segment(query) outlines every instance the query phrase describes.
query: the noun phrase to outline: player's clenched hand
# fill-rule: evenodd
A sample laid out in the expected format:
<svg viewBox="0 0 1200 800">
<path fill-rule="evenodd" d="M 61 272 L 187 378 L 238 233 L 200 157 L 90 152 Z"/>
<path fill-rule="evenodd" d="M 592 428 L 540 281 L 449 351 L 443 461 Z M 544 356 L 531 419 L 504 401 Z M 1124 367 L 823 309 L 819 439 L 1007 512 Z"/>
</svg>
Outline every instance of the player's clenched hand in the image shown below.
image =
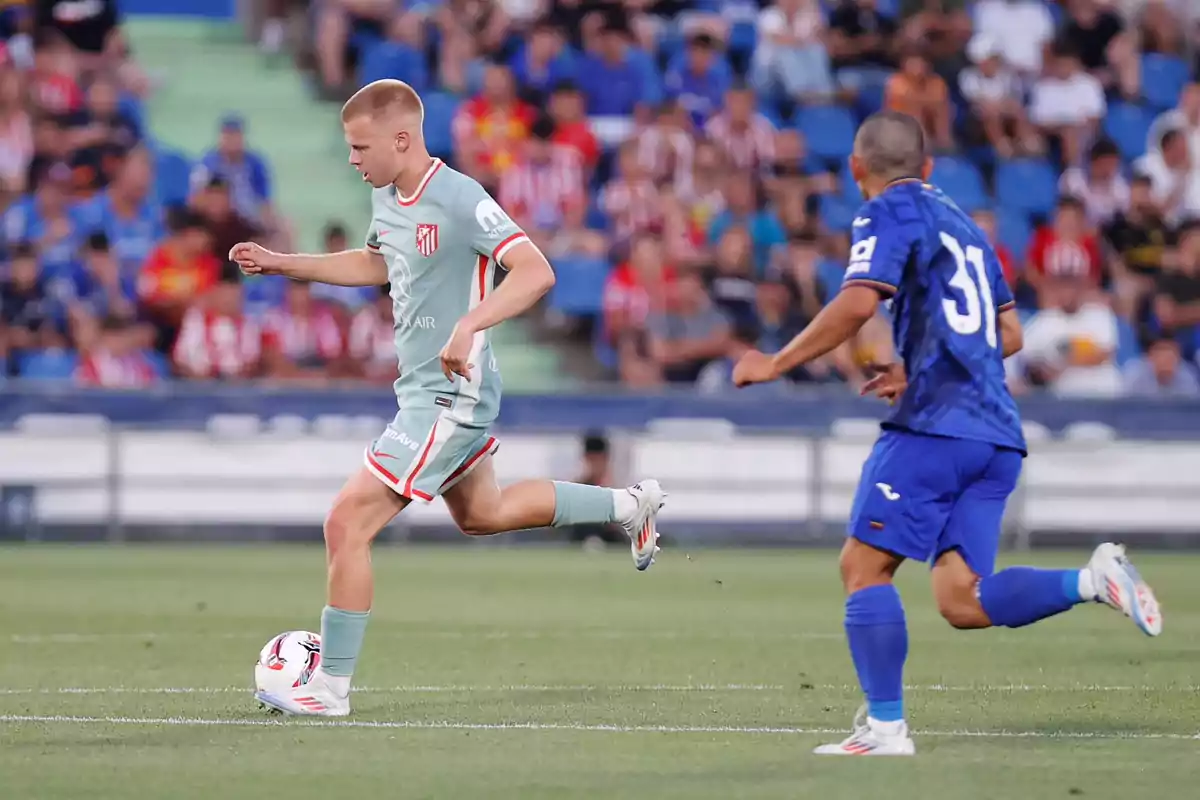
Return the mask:
<svg viewBox="0 0 1200 800">
<path fill-rule="evenodd" d="M 440 353 L 442 369 L 448 381 L 453 381 L 455 375 L 459 375 L 470 381 L 470 371 L 475 365 L 468 363 L 474 337 L 472 332 L 460 324 L 455 326 L 450 338 Z"/>
<path fill-rule="evenodd" d="M 903 364 L 899 363 L 871 364 L 866 367 L 869 372 L 874 372 L 873 376 L 863 384 L 860 390 L 860 395 L 864 396 L 871 394 L 886 400 L 893 405 L 907 388 L 907 379 Z"/>
<path fill-rule="evenodd" d="M 735 386 L 740 388 L 752 384 L 773 381 L 778 377 L 772 357 L 756 350 L 751 350 L 742 356 L 734 367 L 732 378 Z"/>
<path fill-rule="evenodd" d="M 253 242 L 242 242 L 233 246 L 229 253 L 229 260 L 238 264 L 244 274 L 250 275 L 261 274 L 281 274 L 284 262 L 284 257 Z"/>
</svg>

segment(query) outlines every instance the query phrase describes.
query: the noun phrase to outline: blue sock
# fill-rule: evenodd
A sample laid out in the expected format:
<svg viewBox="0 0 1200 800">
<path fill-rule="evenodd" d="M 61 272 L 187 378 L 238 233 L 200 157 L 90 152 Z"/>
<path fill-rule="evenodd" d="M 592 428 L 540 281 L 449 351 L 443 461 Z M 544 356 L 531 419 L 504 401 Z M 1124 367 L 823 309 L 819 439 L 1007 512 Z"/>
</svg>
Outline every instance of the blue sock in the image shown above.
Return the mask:
<svg viewBox="0 0 1200 800">
<path fill-rule="evenodd" d="M 1084 601 L 1080 594 L 1079 584 L 1080 570 L 1047 570 L 1028 567 L 1011 567 L 981 580 L 978 589 L 978 596 L 983 609 L 993 625 L 1014 628 L 1021 627 L 1058 614 Z"/>
<path fill-rule="evenodd" d="M 869 716 L 880 721 L 903 720 L 903 671 L 908 649 L 908 640 L 904 610 L 898 592 L 892 584 L 864 588 L 846 598 L 844 623 L 851 654 L 862 688 L 867 699 Z"/>
</svg>

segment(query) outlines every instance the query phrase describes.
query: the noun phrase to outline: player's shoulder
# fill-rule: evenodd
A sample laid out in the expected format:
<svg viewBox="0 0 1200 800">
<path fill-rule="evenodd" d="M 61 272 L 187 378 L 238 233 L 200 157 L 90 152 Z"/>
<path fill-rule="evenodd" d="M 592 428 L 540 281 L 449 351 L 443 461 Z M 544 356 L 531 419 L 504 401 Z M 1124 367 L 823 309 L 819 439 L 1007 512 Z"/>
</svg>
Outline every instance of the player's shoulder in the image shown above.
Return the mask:
<svg viewBox="0 0 1200 800">
<path fill-rule="evenodd" d="M 900 235 L 923 222 L 923 217 L 907 191 L 891 190 L 882 193 L 862 204 L 852 222 L 852 232 L 856 239 L 883 234 L 889 236 Z"/>
</svg>

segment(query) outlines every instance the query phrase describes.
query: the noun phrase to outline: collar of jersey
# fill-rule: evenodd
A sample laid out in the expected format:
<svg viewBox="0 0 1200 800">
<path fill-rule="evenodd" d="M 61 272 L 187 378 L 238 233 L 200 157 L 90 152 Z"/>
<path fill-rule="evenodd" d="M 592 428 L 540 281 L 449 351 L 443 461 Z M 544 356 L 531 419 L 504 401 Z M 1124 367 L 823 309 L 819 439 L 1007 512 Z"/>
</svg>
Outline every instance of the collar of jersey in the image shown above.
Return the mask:
<svg viewBox="0 0 1200 800">
<path fill-rule="evenodd" d="M 413 194 L 408 197 L 401 195 L 399 188 L 395 187 L 395 197 L 398 203 L 403 206 L 411 206 L 419 199 L 433 176 L 441 166 L 442 162 L 440 158 L 434 157 L 430 166 L 422 178 Z"/>
</svg>

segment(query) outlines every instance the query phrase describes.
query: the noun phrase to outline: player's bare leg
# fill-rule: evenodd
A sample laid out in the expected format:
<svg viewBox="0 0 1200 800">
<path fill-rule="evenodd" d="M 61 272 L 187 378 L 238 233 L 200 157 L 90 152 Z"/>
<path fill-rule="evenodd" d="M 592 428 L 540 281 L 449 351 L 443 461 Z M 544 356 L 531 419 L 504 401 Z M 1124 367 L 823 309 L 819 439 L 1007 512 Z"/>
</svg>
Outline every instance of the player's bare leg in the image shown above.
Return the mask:
<svg viewBox="0 0 1200 800">
<path fill-rule="evenodd" d="M 264 704 L 287 714 L 326 716 L 344 716 L 350 712 L 349 699 L 350 681 L 362 643 L 373 598 L 373 578 L 370 549 L 374 538 L 409 502 L 383 483 L 366 468 L 362 468 L 345 483 L 335 500 L 324 525 L 328 569 L 327 604 L 322 614 L 320 666 L 308 684 L 292 690 L 284 696 L 260 692 L 256 696 Z"/>
<path fill-rule="evenodd" d="M 900 598 L 893 584 L 893 578 L 903 559 L 853 538 L 848 538 L 841 553 L 840 564 L 844 588 L 846 593 L 845 628 L 854 666 L 867 703 L 856 715 L 851 735 L 841 742 L 817 747 L 813 752 L 820 755 L 849 755 L 904 756 L 915 752 L 903 715 L 903 669 L 908 647 L 906 624 Z"/>
<path fill-rule="evenodd" d="M 657 481 L 647 480 L 626 489 L 616 489 L 542 480 L 523 481 L 501 489 L 496 480 L 491 457 L 485 459 L 460 482 L 444 492 L 443 496 L 456 523 L 467 535 L 488 535 L 532 528 L 588 523 L 619 523 L 630 537 L 635 567 L 644 571 L 651 565 L 658 550 L 657 515 L 666 497 Z"/>
</svg>

